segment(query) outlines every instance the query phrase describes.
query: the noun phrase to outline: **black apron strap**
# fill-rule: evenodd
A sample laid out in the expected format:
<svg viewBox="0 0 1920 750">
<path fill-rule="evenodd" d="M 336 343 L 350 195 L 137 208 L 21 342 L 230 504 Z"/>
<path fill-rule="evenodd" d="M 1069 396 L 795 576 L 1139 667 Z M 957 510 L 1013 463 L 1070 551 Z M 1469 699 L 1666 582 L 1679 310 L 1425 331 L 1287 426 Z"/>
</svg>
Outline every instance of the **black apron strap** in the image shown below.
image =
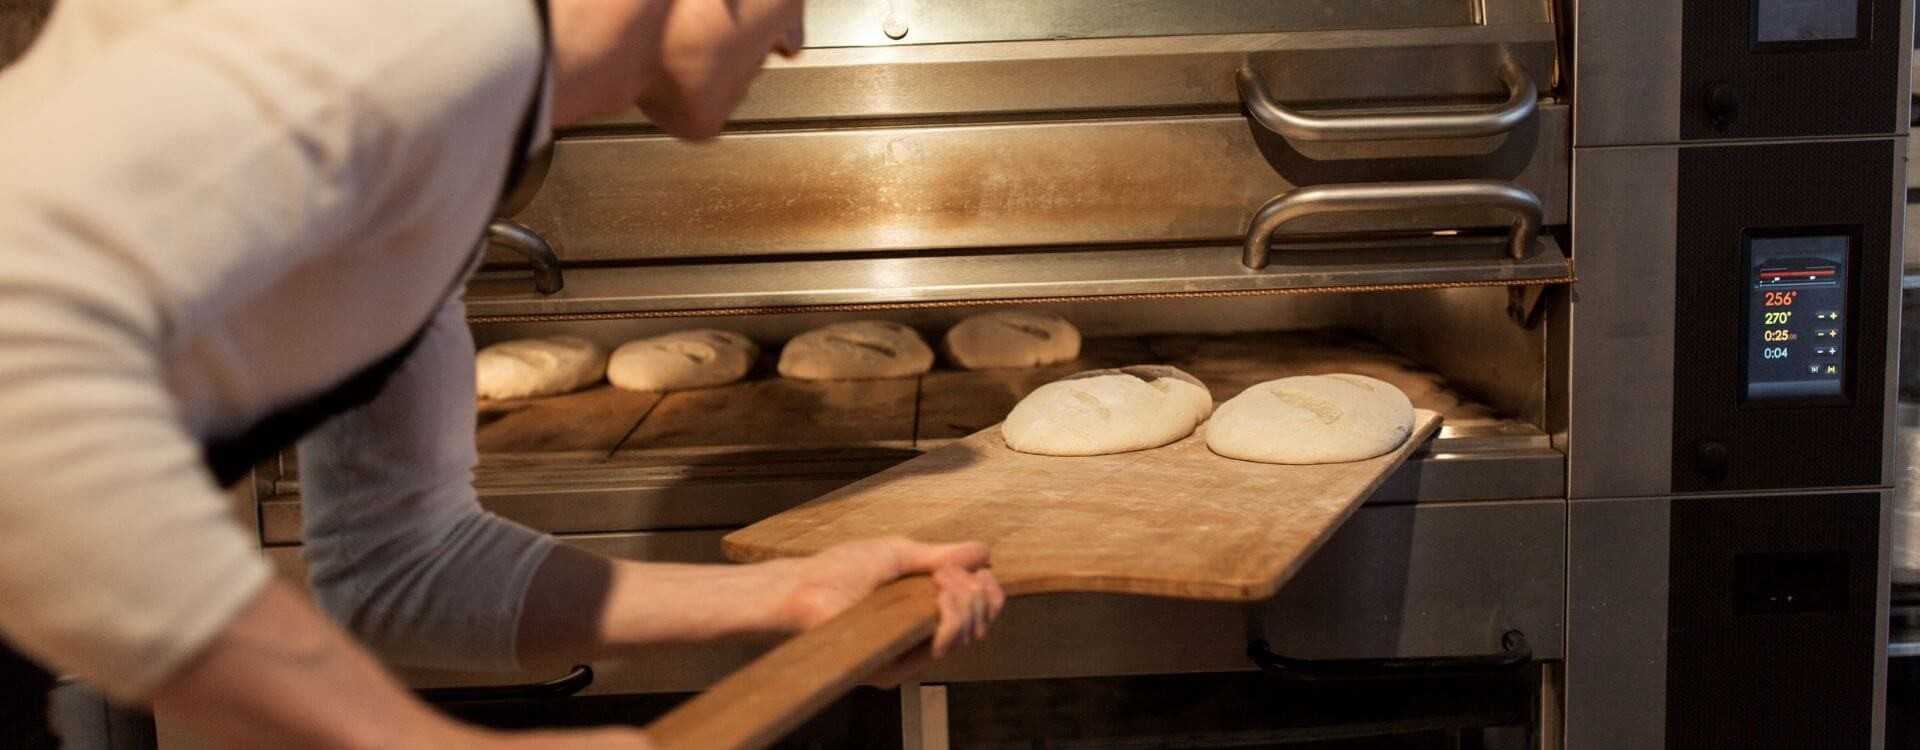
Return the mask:
<svg viewBox="0 0 1920 750">
<path fill-rule="evenodd" d="M 392 377 L 417 348 L 432 320 L 431 316 L 410 339 L 395 350 L 316 397 L 269 415 L 234 437 L 206 441 L 202 447 L 204 462 L 223 487 L 243 479 L 252 467 L 286 449 L 333 416 L 368 403 L 381 392 Z M 56 681 L 53 675 L 0 640 L 0 748 L 30 750 L 56 750 L 60 744 L 48 728 L 48 696 Z M 543 52 L 534 91 L 521 121 L 500 194 L 504 202 L 528 173 L 529 157 L 541 128 L 542 100 L 550 49 L 547 0 L 532 0 L 539 12 Z M 446 290 L 449 296 L 458 290 L 474 263 L 468 262 Z M 482 247 L 476 239 L 476 255 Z"/>
<path fill-rule="evenodd" d="M 30 750 L 54 750 L 60 743 L 51 733 L 48 723 L 49 694 L 55 683 L 54 676 L 0 642 L 0 747 Z"/>
</svg>

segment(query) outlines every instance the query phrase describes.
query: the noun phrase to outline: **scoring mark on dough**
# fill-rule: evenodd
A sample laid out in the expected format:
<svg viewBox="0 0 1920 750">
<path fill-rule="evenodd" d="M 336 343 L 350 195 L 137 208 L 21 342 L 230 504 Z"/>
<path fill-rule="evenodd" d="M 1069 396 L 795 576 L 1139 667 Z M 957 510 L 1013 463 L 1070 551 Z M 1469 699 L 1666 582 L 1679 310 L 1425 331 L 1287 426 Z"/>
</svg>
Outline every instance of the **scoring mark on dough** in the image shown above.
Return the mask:
<svg viewBox="0 0 1920 750">
<path fill-rule="evenodd" d="M 1337 406 L 1323 399 L 1294 391 L 1276 389 L 1268 392 L 1273 396 L 1284 403 L 1309 412 L 1321 423 L 1331 425 L 1339 421 L 1344 414 Z"/>
<path fill-rule="evenodd" d="M 1052 337 L 1051 333 L 1042 327 L 1021 322 L 1011 321 L 1003 319 L 993 319 L 996 324 L 1025 334 L 1042 341 L 1050 341 Z"/>
<path fill-rule="evenodd" d="M 1102 420 L 1110 419 L 1112 414 L 1110 409 L 1098 398 L 1083 391 L 1074 390 L 1070 393 L 1077 400 L 1085 404 L 1097 413 Z"/>
<path fill-rule="evenodd" d="M 678 342 L 663 345 L 659 347 L 664 351 L 684 357 L 694 364 L 704 364 L 713 359 L 716 353 L 711 349 L 701 346 Z"/>
<path fill-rule="evenodd" d="M 899 355 L 894 348 L 873 342 L 863 341 L 843 336 L 827 336 L 826 341 L 869 350 L 888 358 L 895 358 Z"/>
</svg>

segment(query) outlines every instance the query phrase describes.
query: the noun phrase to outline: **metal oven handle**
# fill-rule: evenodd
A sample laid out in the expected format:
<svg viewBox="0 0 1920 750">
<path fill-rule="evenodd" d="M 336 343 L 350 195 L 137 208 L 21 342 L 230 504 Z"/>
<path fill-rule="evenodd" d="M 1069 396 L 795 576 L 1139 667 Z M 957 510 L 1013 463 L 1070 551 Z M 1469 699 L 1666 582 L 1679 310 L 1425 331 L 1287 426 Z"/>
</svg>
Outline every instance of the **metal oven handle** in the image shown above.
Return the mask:
<svg viewBox="0 0 1920 750">
<path fill-rule="evenodd" d="M 1298 188 L 1269 200 L 1255 214 L 1245 239 L 1243 262 L 1248 269 L 1263 269 L 1268 263 L 1272 237 L 1282 226 L 1307 216 L 1341 213 L 1370 213 L 1441 208 L 1492 208 L 1513 216 L 1509 251 L 1514 259 L 1524 259 L 1534 245 L 1543 221 L 1543 207 L 1538 197 L 1522 188 L 1498 181 L 1464 180 L 1452 181 L 1327 185 Z"/>
<path fill-rule="evenodd" d="M 1290 140 L 1305 141 L 1357 141 L 1472 138 L 1494 136 L 1511 131 L 1534 116 L 1538 107 L 1538 91 L 1530 77 L 1515 62 L 1507 61 L 1501 68 L 1500 76 L 1508 91 L 1508 98 L 1495 108 L 1477 111 L 1422 112 L 1393 114 L 1321 115 L 1302 112 L 1283 105 L 1272 97 L 1266 85 L 1248 64 L 1243 64 L 1237 74 L 1237 85 L 1242 101 L 1251 117 L 1265 128 Z"/>
<path fill-rule="evenodd" d="M 550 295 L 559 292 L 564 286 L 564 278 L 557 254 L 549 243 L 536 232 L 518 223 L 507 220 L 495 220 L 487 228 L 486 241 L 490 245 L 510 250 L 526 258 L 533 265 L 535 289 L 541 294 Z"/>
</svg>

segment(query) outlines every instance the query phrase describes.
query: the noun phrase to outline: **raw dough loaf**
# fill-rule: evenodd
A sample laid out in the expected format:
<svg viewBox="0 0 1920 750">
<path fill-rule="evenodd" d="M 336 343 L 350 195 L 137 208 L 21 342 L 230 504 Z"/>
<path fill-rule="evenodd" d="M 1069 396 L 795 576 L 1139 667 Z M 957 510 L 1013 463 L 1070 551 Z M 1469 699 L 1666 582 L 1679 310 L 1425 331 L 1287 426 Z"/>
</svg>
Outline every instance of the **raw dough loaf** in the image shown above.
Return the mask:
<svg viewBox="0 0 1920 750">
<path fill-rule="evenodd" d="M 711 387 L 731 383 L 743 378 L 751 369 L 759 353 L 758 347 L 747 337 L 734 332 L 710 329 L 696 329 L 631 341 L 617 348 L 611 356 L 607 372 L 608 379 L 616 387 L 639 391 L 665 391 Z"/>
<path fill-rule="evenodd" d="M 1213 405 L 1207 388 L 1194 377 L 1169 366 L 1140 366 L 1083 373 L 1040 387 L 1018 402 L 1002 425 L 1002 435 L 1010 449 L 1027 453 L 1060 456 L 1091 456 L 1142 450 L 1166 445 L 1187 437 L 1211 413 Z"/>
<path fill-rule="evenodd" d="M 567 335 L 543 338 L 514 340 L 493 345 L 481 350 L 476 357 L 476 390 L 479 397 L 485 399 L 509 399 L 556 395 L 577 390 L 600 380 L 606 372 L 607 357 L 599 347 L 585 339 Z"/>
<path fill-rule="evenodd" d="M 1029 368 L 1073 360 L 1079 356 L 1082 340 L 1081 334 L 1069 321 L 1055 315 L 1008 311 L 971 316 L 946 332 L 943 343 L 949 359 L 960 367 L 971 370 L 999 368 Z"/>
<path fill-rule="evenodd" d="M 1362 375 L 1337 374 L 1288 377 L 1255 385 L 1222 405 L 1205 429 L 1208 447 L 1216 454 L 1230 458 L 1274 464 L 1313 464 L 1357 461 L 1379 456 L 1398 448 L 1411 434 L 1414 418 L 1412 402 L 1394 385 Z"/>
<path fill-rule="evenodd" d="M 933 353 L 916 331 L 904 325 L 879 321 L 855 321 L 833 324 L 804 333 L 791 340 L 783 349 L 778 365 L 781 376 L 802 380 L 854 380 L 910 377 L 924 373 L 932 367 Z"/>
</svg>

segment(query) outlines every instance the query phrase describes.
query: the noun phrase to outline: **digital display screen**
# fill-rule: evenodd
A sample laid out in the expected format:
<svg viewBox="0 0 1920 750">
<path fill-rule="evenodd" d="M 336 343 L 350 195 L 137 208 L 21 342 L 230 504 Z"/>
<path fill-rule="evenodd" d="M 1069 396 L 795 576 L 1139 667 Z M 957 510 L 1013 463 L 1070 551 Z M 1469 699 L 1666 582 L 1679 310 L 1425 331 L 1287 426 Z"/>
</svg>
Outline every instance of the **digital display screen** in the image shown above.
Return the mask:
<svg viewBox="0 0 1920 750">
<path fill-rule="evenodd" d="M 1762 43 L 1775 43 L 1841 41 L 1858 39 L 1861 33 L 1861 0 L 1754 0 L 1755 41 Z"/>
<path fill-rule="evenodd" d="M 1846 372 L 1848 263 L 1854 239 L 1847 235 L 1820 235 L 1816 236 L 1749 236 L 1747 241 L 1749 268 L 1747 333 L 1746 398 L 1752 400 L 1834 397 L 1843 396 Z"/>
</svg>

